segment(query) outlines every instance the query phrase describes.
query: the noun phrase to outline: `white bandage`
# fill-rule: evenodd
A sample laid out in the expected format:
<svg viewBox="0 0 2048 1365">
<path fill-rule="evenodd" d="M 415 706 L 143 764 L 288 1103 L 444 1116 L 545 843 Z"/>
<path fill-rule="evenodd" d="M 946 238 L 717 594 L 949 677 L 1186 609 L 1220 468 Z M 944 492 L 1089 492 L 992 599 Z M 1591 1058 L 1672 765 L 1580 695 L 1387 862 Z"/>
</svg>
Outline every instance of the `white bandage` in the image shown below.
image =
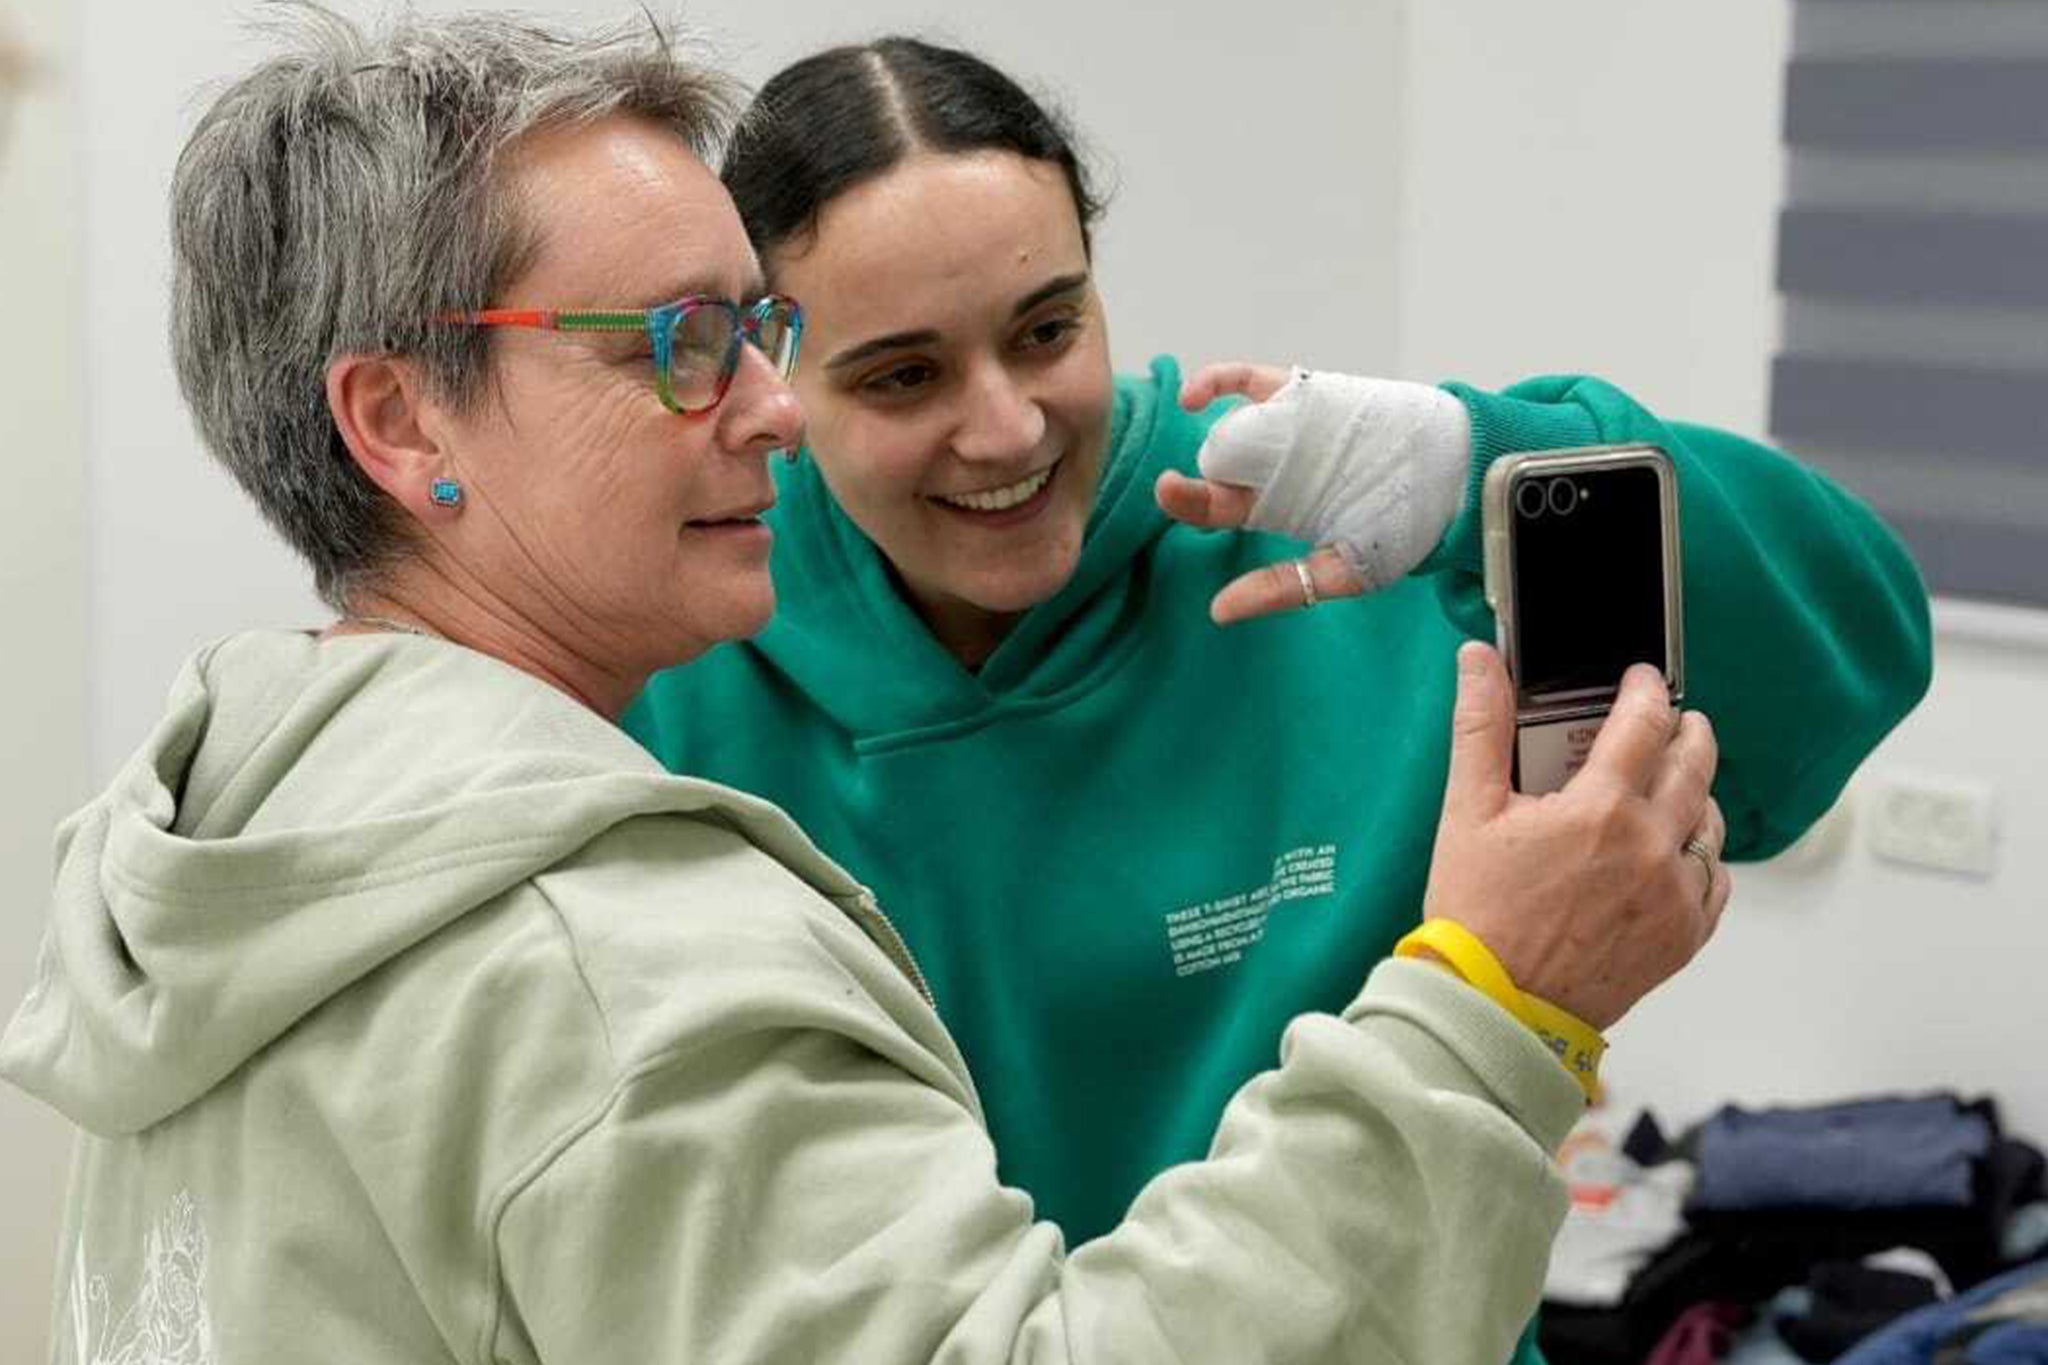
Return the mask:
<svg viewBox="0 0 2048 1365">
<path fill-rule="evenodd" d="M 1197 455 L 1203 477 L 1258 490 L 1247 526 L 1335 547 L 1370 591 L 1395 581 L 1413 570 L 1435 546 L 1459 510 L 1471 456 L 1470 418 L 1455 396 L 1429 385 L 1296 369 L 1290 381 L 1265 402 L 1243 406 L 1217 422 Z"/>
</svg>

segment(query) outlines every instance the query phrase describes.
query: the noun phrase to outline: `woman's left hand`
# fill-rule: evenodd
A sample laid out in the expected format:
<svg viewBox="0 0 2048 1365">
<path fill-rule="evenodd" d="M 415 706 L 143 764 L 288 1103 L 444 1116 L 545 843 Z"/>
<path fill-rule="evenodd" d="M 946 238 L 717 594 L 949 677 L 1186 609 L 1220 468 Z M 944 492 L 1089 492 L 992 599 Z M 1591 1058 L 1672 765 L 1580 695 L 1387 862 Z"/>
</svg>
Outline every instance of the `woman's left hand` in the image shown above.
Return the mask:
<svg viewBox="0 0 2048 1365">
<path fill-rule="evenodd" d="M 1179 399 L 1184 409 L 1199 410 L 1223 395 L 1242 395 L 1252 403 L 1218 421 L 1197 457 L 1205 478 L 1164 471 L 1154 487 L 1158 504 L 1173 519 L 1205 529 L 1263 529 L 1321 543 L 1310 555 L 1254 569 L 1223 587 L 1211 601 L 1211 617 L 1220 625 L 1358 595 L 1404 574 L 1430 550 L 1455 512 L 1470 448 L 1469 421 L 1459 400 L 1430 386 L 1241 362 L 1206 365 L 1185 379 Z M 1217 477 L 1218 473 L 1243 474 L 1243 481 Z"/>
</svg>

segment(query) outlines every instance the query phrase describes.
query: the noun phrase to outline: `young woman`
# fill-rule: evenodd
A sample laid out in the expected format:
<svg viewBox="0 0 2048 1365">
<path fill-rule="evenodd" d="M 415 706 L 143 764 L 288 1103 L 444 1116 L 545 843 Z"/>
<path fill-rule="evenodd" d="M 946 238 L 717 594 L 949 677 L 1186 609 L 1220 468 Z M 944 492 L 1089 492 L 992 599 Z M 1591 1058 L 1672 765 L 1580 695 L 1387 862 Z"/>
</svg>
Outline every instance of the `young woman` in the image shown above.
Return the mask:
<svg viewBox="0 0 2048 1365">
<path fill-rule="evenodd" d="M 807 457 L 779 471 L 776 620 L 761 636 L 655 678 L 627 722 L 668 766 L 769 796 L 890 904 L 981 1080 L 1004 1171 L 1078 1242 L 1113 1226 L 1148 1177 L 1205 1153 L 1219 1111 L 1299 1010 L 1341 1005 L 1361 972 L 1418 921 L 1444 772 L 1456 642 L 1489 636 L 1474 489 L 1493 458 L 1510 451 L 1644 440 L 1672 454 L 1683 497 L 1689 698 L 1717 727 L 1729 856 L 1768 856 L 1824 812 L 1860 759 L 1921 695 L 1930 673 L 1926 602 L 1914 567 L 1883 525 L 1844 493 L 1774 450 L 1723 432 L 1662 420 L 1598 379 L 1555 377 L 1497 393 L 1319 377 L 1286 384 L 1315 420 L 1281 428 L 1282 461 L 1323 460 L 1376 522 L 1333 538 L 1315 517 L 1276 523 L 1348 544 L 1291 567 L 1300 540 L 1187 526 L 1242 522 L 1252 495 L 1192 477 L 1226 391 L 1272 397 L 1286 376 L 1247 366 L 1114 377 L 1088 236 L 1099 207 L 1065 131 L 1012 82 L 971 55 L 897 37 L 808 57 L 766 84 L 723 171 L 774 286 L 803 300 L 810 323 L 796 386 L 808 420 Z M 1219 619 L 1323 603 L 1223 630 L 1205 618 L 1213 598 Z"/>
</svg>

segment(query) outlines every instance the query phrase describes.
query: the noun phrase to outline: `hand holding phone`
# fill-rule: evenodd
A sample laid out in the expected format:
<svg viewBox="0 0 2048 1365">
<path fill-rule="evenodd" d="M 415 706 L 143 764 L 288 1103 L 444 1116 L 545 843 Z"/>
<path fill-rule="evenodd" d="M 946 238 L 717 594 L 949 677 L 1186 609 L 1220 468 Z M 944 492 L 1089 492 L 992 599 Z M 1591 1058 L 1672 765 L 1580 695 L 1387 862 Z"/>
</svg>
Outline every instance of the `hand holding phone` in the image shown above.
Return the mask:
<svg viewBox="0 0 2048 1365">
<path fill-rule="evenodd" d="M 1496 615 L 1498 644 L 1514 684 L 1517 722 L 1515 777 L 1516 789 L 1531 793 L 1555 792 L 1583 765 L 1630 664 L 1647 662 L 1664 675 L 1674 705 L 1683 698 L 1684 664 L 1678 504 L 1675 473 L 1668 456 L 1656 446 L 1638 445 L 1513 454 L 1492 464 L 1482 489 L 1487 598 Z"/>
<path fill-rule="evenodd" d="M 1508 781 L 1515 733 L 1513 691 L 1498 656 L 1482 643 L 1461 646 L 1445 796 L 1424 901 L 1424 917 L 1457 920 L 1487 944 L 1518 986 L 1604 1031 L 1644 994 L 1687 962 L 1714 931 L 1732 891 L 1728 870 L 1717 858 L 1727 831 L 1711 791 L 1719 751 L 1710 726 L 1698 712 L 1678 717 L 1657 677 L 1647 667 L 1629 672 L 1585 768 L 1559 792 L 1540 797 L 1512 792 Z M 1688 854 L 1686 841 L 1697 838 L 1715 857 Z"/>
</svg>

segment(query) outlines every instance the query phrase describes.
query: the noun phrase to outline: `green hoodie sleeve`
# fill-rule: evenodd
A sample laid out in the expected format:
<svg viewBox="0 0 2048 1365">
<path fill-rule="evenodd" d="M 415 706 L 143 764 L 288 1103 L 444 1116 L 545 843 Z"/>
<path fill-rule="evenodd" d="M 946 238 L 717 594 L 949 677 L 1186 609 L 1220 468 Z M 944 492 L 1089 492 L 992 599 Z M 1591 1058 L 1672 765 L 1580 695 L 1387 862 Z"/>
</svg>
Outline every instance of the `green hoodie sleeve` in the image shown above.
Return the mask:
<svg viewBox="0 0 2048 1365">
<path fill-rule="evenodd" d="M 1661 420 L 1611 384 L 1582 376 L 1532 379 L 1496 394 L 1455 383 L 1445 386 L 1465 403 L 1472 418 L 1473 458 L 1463 508 L 1419 573 L 1439 573 L 1439 595 L 1452 621 L 1470 637 L 1492 639 L 1495 622 L 1484 600 L 1480 487 L 1493 460 L 1510 452 L 1646 442 L 1665 448 L 1675 464 L 1680 490 L 1687 655 L 1687 705 L 1713 720 L 1721 751 L 1715 794 L 1728 821 L 1728 856 L 1759 860 L 1780 851 L 1829 808 L 1861 760 L 1927 691 L 1932 668 L 1928 601 L 1918 571 L 1898 541 L 1872 512 L 1826 479 L 1769 447 L 1713 428 Z"/>
<path fill-rule="evenodd" d="M 612 911 L 590 903 L 590 876 L 553 877 L 548 894 L 583 945 L 578 969 L 609 1014 L 604 1026 L 618 1077 L 584 1122 L 546 1147 L 493 1219 L 500 1306 L 485 1358 L 534 1365 L 612 1360 L 774 1365 L 795 1361 L 1101 1362 L 1105 1365 L 1221 1361 L 1305 1365 L 1371 1360 L 1500 1365 L 1536 1302 L 1566 1197 L 1550 1154 L 1583 1106 L 1575 1085 L 1521 1024 L 1446 973 L 1411 961 L 1384 962 L 1343 1015 L 1304 1015 L 1286 1033 L 1278 1067 L 1250 1081 L 1225 1108 L 1209 1158 L 1168 1169 L 1143 1188 L 1120 1227 L 1069 1252 L 1056 1225 L 1035 1220 L 1028 1196 L 1000 1185 L 974 1093 L 941 1027 L 910 981 L 826 902 L 800 908 L 801 932 L 737 854 L 719 866 L 755 889 L 744 917 L 720 901 L 715 919 L 684 881 L 659 900 L 622 895 Z M 657 962 L 622 945 L 652 918 L 687 921 L 706 915 L 693 952 Z M 624 883 L 646 860 L 606 857 L 597 874 Z M 577 928 L 603 925 L 611 945 Z"/>
</svg>

